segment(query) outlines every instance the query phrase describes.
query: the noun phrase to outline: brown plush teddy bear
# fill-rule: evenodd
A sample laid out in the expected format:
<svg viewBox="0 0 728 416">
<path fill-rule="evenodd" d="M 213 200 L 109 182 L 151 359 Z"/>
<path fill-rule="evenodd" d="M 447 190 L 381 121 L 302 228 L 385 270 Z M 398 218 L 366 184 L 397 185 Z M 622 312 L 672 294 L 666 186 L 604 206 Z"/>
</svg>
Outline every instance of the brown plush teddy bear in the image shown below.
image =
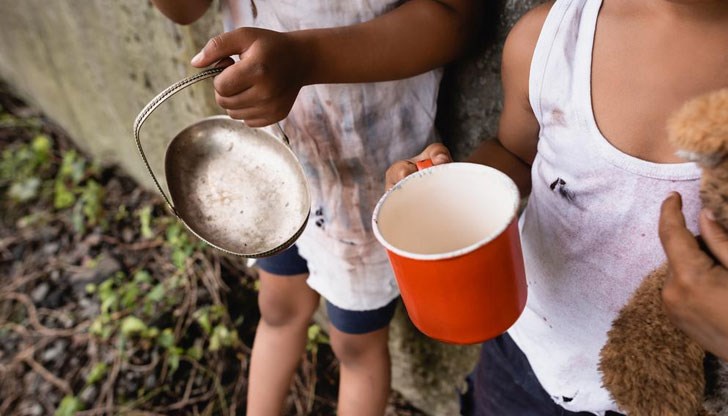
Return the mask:
<svg viewBox="0 0 728 416">
<path fill-rule="evenodd" d="M 608 334 L 608 340 L 601 351 L 600 369 L 603 383 L 621 409 L 631 416 L 686 416 L 707 415 L 728 416 L 728 365 L 705 351 L 670 322 L 663 308 L 661 293 L 667 274 L 667 267 L 663 265 L 648 275 L 615 319 Z M 686 159 L 697 162 L 702 169 L 700 196 L 702 204 L 713 211 L 716 221 L 728 228 L 728 88 L 692 99 L 672 117 L 668 124 L 669 139 Z"/>
</svg>

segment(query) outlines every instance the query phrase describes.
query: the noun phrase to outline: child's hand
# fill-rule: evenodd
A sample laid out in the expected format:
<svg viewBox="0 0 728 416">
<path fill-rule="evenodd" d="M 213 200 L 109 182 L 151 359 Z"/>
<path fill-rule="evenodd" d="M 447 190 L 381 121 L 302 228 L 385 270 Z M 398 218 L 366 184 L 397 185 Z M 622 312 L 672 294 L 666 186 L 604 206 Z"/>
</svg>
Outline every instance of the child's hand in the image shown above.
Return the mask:
<svg viewBox="0 0 728 416">
<path fill-rule="evenodd" d="M 659 226 L 660 239 L 667 255 L 670 272 L 662 293 L 666 310 L 673 323 L 706 349 L 728 361 L 728 268 L 728 232 L 707 216 L 705 211 L 700 215 L 699 222 L 702 237 L 719 262 L 715 261 L 700 249 L 695 238 L 685 226 L 684 218 L 681 212 L 681 200 L 678 193 L 670 196 L 663 202 Z"/>
<path fill-rule="evenodd" d="M 429 159 L 436 165 L 453 162 L 449 151 L 442 143 L 433 143 L 426 148 L 422 153 L 410 159 L 394 162 L 388 169 L 386 173 L 386 189 L 390 188 L 400 180 L 409 175 L 417 171 L 416 162 Z"/>
<path fill-rule="evenodd" d="M 215 78 L 214 83 L 217 104 L 226 110 L 230 117 L 244 120 L 250 127 L 261 127 L 279 121 L 287 116 L 304 82 L 304 77 L 309 66 L 308 55 L 301 44 L 295 41 L 295 37 L 290 34 L 255 28 L 241 28 L 213 37 L 192 60 L 190 64 L 201 69 L 220 61 L 219 65 L 230 65 Z M 240 61 L 232 63 L 231 55 L 239 55 Z"/>
</svg>

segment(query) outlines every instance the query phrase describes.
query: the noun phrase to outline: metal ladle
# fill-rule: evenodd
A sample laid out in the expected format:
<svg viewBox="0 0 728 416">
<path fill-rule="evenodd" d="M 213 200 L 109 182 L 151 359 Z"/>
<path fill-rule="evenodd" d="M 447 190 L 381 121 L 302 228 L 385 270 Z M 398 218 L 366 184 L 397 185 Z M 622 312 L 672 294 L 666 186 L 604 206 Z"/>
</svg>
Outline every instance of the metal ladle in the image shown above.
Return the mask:
<svg viewBox="0 0 728 416">
<path fill-rule="evenodd" d="M 211 68 L 177 82 L 161 92 L 144 107 L 134 121 L 133 131 L 139 153 L 157 188 L 174 214 L 191 232 L 211 246 L 230 254 L 251 258 L 266 257 L 277 253 L 291 246 L 304 230 L 310 214 L 310 195 L 301 164 L 291 149 L 287 138 L 280 125 L 276 123 L 280 137 L 265 129 L 252 128 L 227 116 L 213 116 L 205 118 L 185 128 L 173 138 L 166 148 L 164 165 L 169 197 L 162 188 L 148 162 L 140 140 L 140 132 L 142 125 L 155 109 L 171 96 L 188 86 L 221 73 L 224 68 Z"/>
</svg>

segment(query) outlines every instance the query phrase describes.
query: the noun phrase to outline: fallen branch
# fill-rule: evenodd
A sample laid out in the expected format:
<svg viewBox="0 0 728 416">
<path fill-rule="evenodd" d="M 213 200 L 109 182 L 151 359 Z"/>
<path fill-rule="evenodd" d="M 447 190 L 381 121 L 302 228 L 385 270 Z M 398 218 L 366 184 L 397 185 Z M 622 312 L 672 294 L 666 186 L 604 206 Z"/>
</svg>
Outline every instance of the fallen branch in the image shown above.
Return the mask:
<svg viewBox="0 0 728 416">
<path fill-rule="evenodd" d="M 8 293 L 0 293 L 0 300 L 13 300 L 23 304 L 26 308 L 28 315 L 28 319 L 32 327 L 40 334 L 47 337 L 72 337 L 81 334 L 90 324 L 87 320 L 69 329 L 57 329 L 49 328 L 41 324 L 38 318 L 37 309 L 28 295 L 15 292 L 10 292 Z"/>
</svg>

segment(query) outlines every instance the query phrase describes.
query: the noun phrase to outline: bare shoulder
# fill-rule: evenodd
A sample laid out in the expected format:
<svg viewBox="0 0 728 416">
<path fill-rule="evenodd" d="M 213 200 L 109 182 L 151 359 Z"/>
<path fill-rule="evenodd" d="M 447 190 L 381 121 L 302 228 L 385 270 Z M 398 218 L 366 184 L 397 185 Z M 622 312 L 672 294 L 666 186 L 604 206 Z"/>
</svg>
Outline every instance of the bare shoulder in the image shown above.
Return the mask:
<svg viewBox="0 0 728 416">
<path fill-rule="evenodd" d="M 530 109 L 528 97 L 528 86 L 531 63 L 536 45 L 545 21 L 555 1 L 548 1 L 532 9 L 521 17 L 512 28 L 507 37 L 504 45 L 502 61 L 501 74 L 506 101 L 517 103 L 524 109 Z"/>
<path fill-rule="evenodd" d="M 504 61 L 508 61 L 513 64 L 530 66 L 531 59 L 542 28 L 550 10 L 554 3 L 552 0 L 535 7 L 526 13 L 518 20 L 509 33 L 504 46 Z"/>
<path fill-rule="evenodd" d="M 514 26 L 509 33 L 504 46 L 501 73 L 504 98 L 504 102 L 499 124 L 498 137 L 504 147 L 529 165 L 533 162 L 537 149 L 539 125 L 529 101 L 529 80 L 531 63 L 536 45 L 546 18 L 553 5 L 553 1 L 537 6 L 522 16 Z"/>
</svg>

